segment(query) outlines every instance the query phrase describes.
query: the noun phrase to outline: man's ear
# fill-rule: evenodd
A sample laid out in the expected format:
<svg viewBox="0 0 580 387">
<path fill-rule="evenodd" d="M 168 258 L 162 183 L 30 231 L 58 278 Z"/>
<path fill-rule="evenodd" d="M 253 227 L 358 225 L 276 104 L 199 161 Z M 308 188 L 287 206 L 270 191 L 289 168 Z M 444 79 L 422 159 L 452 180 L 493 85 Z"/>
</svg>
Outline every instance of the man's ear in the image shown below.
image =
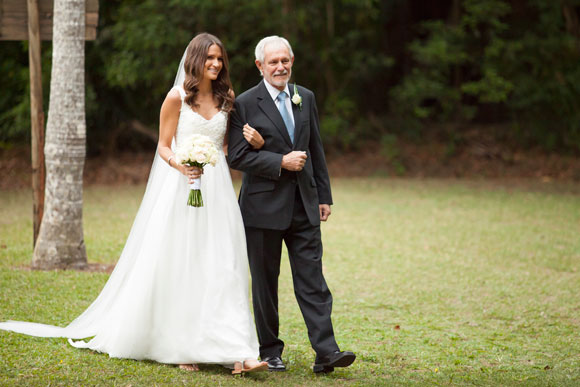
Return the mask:
<svg viewBox="0 0 580 387">
<path fill-rule="evenodd" d="M 259 70 L 261 75 L 263 76 L 263 74 L 262 63 L 258 60 L 256 58 L 255 63 L 256 65 Z"/>
</svg>

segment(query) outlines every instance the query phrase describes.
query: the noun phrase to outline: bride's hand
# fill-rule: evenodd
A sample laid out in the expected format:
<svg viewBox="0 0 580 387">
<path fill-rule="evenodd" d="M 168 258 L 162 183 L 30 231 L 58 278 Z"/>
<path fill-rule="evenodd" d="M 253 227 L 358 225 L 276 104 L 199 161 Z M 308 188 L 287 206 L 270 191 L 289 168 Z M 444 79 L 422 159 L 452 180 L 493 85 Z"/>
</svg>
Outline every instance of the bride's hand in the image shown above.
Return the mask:
<svg viewBox="0 0 580 387">
<path fill-rule="evenodd" d="M 188 177 L 188 183 L 192 184 L 195 179 L 200 178 L 203 173 L 203 169 L 195 166 L 191 167 L 186 165 L 181 165 L 180 163 L 177 168 L 181 173 L 187 177 Z"/>
<path fill-rule="evenodd" d="M 245 124 L 243 128 L 243 135 L 247 142 L 255 149 L 261 149 L 263 146 L 265 142 L 263 138 L 258 131 L 253 128 L 247 124 Z"/>
</svg>

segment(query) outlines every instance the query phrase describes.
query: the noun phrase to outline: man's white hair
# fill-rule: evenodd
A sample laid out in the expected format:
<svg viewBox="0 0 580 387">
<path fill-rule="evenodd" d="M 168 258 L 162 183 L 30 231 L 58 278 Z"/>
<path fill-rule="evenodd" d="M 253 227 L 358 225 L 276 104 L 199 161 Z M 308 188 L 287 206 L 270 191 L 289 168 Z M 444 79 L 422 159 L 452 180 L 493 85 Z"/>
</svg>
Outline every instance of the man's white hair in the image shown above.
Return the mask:
<svg viewBox="0 0 580 387">
<path fill-rule="evenodd" d="M 255 49 L 255 57 L 260 63 L 264 63 L 265 55 L 265 50 L 266 46 L 271 45 L 284 45 L 288 49 L 291 59 L 294 55 L 291 46 L 287 39 L 274 35 L 273 36 L 269 36 L 262 39 L 257 45 Z"/>
</svg>

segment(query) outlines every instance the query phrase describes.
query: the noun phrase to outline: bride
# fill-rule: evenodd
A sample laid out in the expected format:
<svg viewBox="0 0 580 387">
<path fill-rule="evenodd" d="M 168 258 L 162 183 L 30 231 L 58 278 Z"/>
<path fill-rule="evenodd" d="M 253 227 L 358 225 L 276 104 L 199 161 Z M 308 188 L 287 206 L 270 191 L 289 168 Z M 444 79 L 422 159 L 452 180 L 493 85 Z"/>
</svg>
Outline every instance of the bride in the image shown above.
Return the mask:
<svg viewBox="0 0 580 387">
<path fill-rule="evenodd" d="M 174 85 L 161 107 L 159 143 L 143 200 L 120 258 L 106 285 L 93 303 L 65 328 L 35 323 L 11 321 L 0 323 L 0 329 L 44 337 L 67 337 L 72 346 L 108 353 L 111 357 L 154 360 L 161 363 L 178 364 L 185 370 L 198 371 L 197 364 L 221 364 L 234 369 L 233 374 L 267 369 L 267 363 L 258 361 L 258 344 L 248 299 L 248 266 L 243 223 L 223 150 L 228 118 L 234 98 L 228 71 L 227 54 L 221 41 L 213 35 L 202 33 L 193 38 L 186 50 Z M 177 164 L 174 152 L 175 146 L 193 134 L 207 135 L 219 149 L 219 160 L 215 167 L 208 166 L 203 169 Z M 188 183 L 201 176 L 204 207 L 187 207 Z M 246 128 L 243 133 L 253 147 L 260 148 L 264 141 L 256 131 Z"/>
</svg>

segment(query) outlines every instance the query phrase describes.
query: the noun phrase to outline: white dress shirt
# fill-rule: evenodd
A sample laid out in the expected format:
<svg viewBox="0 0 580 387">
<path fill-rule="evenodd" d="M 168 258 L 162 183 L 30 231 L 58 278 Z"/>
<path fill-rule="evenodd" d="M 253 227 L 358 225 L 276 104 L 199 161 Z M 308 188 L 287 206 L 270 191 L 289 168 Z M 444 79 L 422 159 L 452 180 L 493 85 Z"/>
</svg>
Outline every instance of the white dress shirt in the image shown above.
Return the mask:
<svg viewBox="0 0 580 387">
<path fill-rule="evenodd" d="M 279 108 L 279 103 L 277 98 L 281 91 L 270 84 L 268 81 L 264 80 L 264 83 L 275 104 Z M 289 90 L 288 84 L 286 84 L 284 90 L 288 96 L 285 100 L 285 104 L 291 120 L 294 125 L 295 125 Z"/>
</svg>

